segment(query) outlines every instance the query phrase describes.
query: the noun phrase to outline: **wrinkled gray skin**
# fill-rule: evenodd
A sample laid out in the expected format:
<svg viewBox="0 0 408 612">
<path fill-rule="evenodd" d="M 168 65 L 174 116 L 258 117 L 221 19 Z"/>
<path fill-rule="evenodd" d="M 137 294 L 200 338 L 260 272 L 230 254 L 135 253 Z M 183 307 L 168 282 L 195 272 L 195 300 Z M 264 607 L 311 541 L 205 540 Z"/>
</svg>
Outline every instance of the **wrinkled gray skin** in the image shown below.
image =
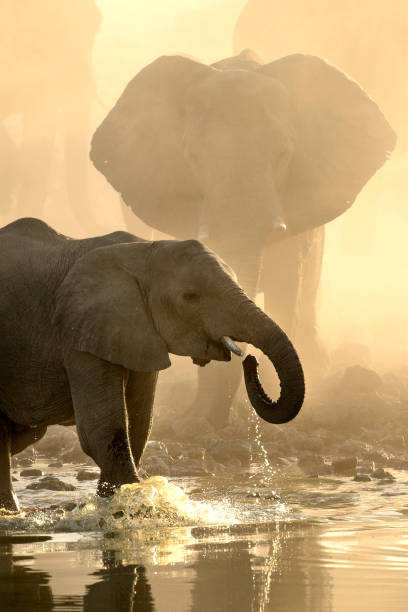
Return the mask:
<svg viewBox="0 0 408 612">
<path fill-rule="evenodd" d="M 144 241 L 124 232 L 82 240 L 73 240 L 59 234 L 40 220 L 27 218 L 16 221 L 0 230 L 0 282 L 2 289 L 0 306 L 0 506 L 15 510 L 18 506 L 11 484 L 10 457 L 42 437 L 50 424 L 76 424 L 82 449 L 100 466 L 99 494 L 110 495 L 119 485 L 138 481 L 137 468 L 149 433 L 157 373 L 170 365 L 169 353 L 189 356 L 200 366 L 212 360 L 230 361 L 230 352 L 225 345 L 225 336 L 259 347 L 271 359 L 280 379 L 282 393 L 276 403 L 264 395 L 257 376 L 254 358 L 248 357 L 244 365 L 249 397 L 259 415 L 270 422 L 286 422 L 295 416 L 302 405 L 304 394 L 303 372 L 295 350 L 283 331 L 247 298 L 224 263 L 197 241 Z"/>
<path fill-rule="evenodd" d="M 234 270 L 247 294 L 253 299 L 257 291 L 264 292 L 265 309 L 296 341 L 306 366 L 322 360 L 316 328 L 316 296 L 319 283 L 324 241 L 323 225 L 347 210 L 370 177 L 385 161 L 395 142 L 395 136 L 376 104 L 356 84 L 335 68 L 315 56 L 291 55 L 263 66 L 250 51 L 209 66 L 180 56 L 161 57 L 141 71 L 128 85 L 119 100 L 95 133 L 92 144 L 91 159 L 137 216 L 153 227 L 179 238 L 197 236 L 218 253 Z M 220 368 L 218 382 L 207 369 L 200 375 L 198 396 L 193 404 L 202 406 L 214 426 L 223 428 L 227 424 L 230 404 L 239 380 L 239 371 L 232 377 Z"/>
</svg>

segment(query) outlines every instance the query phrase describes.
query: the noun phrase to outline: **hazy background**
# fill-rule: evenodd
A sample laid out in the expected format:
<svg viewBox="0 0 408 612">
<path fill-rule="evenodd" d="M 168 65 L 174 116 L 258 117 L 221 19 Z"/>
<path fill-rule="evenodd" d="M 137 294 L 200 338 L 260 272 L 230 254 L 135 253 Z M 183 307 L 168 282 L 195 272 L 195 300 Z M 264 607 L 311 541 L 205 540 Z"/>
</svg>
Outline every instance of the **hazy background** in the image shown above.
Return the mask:
<svg viewBox="0 0 408 612">
<path fill-rule="evenodd" d="M 408 156 L 400 153 L 370 182 L 351 211 L 327 226 L 327 240 L 320 296 L 320 333 L 338 366 L 346 362 L 373 366 L 383 371 L 393 367 L 407 366 L 408 360 L 408 330 L 406 269 L 408 252 L 407 227 L 407 182 Z M 232 54 L 234 28 L 238 17 L 245 4 L 244 0 L 152 0 L 148 3 L 132 0 L 97 0 L 103 19 L 94 49 L 93 62 L 97 93 L 92 112 L 91 131 L 99 124 L 131 78 L 145 65 L 161 54 L 184 53 L 206 62 L 212 62 Z M 64 233 L 79 236 L 125 228 L 117 196 L 90 164 L 88 170 L 91 188 L 90 205 L 91 211 L 89 227 L 83 230 L 66 205 L 66 196 L 61 181 L 61 148 L 57 137 L 49 193 L 43 215 L 46 221 Z M 21 120 L 17 115 L 6 120 L 7 131 L 16 142 L 21 138 Z M 140 234 L 150 238 L 150 229 L 140 223 Z M 4 224 L 14 218 L 11 211 L 0 218 Z M 362 27 L 361 19 L 356 19 L 356 27 Z"/>
</svg>

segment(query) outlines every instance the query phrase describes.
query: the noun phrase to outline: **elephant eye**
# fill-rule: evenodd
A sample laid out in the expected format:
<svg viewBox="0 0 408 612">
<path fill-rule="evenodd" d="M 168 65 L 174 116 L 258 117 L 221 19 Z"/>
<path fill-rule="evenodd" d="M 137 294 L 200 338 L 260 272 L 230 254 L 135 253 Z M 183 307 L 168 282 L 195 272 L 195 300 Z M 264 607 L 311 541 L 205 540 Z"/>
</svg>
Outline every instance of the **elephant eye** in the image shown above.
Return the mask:
<svg viewBox="0 0 408 612">
<path fill-rule="evenodd" d="M 201 295 L 195 292 L 184 292 L 182 296 L 185 301 L 192 303 L 196 302 L 200 299 Z"/>
</svg>

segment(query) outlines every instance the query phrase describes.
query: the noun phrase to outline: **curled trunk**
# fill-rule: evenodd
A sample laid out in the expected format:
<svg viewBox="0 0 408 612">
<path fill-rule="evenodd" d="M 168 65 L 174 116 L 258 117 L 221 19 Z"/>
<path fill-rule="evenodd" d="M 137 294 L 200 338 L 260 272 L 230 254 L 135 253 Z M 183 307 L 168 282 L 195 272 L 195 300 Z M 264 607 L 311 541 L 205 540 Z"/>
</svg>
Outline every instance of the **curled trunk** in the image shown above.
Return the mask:
<svg viewBox="0 0 408 612">
<path fill-rule="evenodd" d="M 258 362 L 254 356 L 248 355 L 243 363 L 245 383 L 249 399 L 257 414 L 265 421 L 276 424 L 288 422 L 297 415 L 303 403 L 305 392 L 305 384 L 303 370 L 298 356 L 290 340 L 279 326 L 256 308 L 257 312 L 252 314 L 250 321 L 255 316 L 256 324 L 253 328 L 250 342 L 259 349 L 267 356 L 274 366 L 279 378 L 281 390 L 280 396 L 275 402 L 264 392 L 258 376 Z"/>
</svg>

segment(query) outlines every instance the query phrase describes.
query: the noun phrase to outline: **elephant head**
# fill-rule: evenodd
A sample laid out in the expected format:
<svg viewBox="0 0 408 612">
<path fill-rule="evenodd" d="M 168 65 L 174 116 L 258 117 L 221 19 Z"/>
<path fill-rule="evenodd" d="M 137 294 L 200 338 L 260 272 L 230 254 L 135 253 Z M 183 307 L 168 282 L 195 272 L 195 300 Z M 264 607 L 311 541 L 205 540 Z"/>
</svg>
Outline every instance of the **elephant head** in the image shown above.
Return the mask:
<svg viewBox="0 0 408 612">
<path fill-rule="evenodd" d="M 197 365 L 204 365 L 212 360 L 229 361 L 232 352 L 241 353 L 234 341 L 247 342 L 259 348 L 273 363 L 281 382 L 281 396 L 277 402 L 272 402 L 264 393 L 258 379 L 254 358 L 248 357 L 244 364 L 249 397 L 256 411 L 267 421 L 280 423 L 292 419 L 300 409 L 304 395 L 304 381 L 302 368 L 294 348 L 284 332 L 245 295 L 225 263 L 198 241 L 183 241 L 133 242 L 103 246 L 84 254 L 70 270 L 56 293 L 55 319 L 64 347 L 90 353 L 109 362 L 137 371 L 153 371 L 167 368 L 170 364 L 168 353 L 190 356 Z"/>
<path fill-rule="evenodd" d="M 210 66 L 179 56 L 161 57 L 141 71 L 128 85 L 116 104 L 96 131 L 92 142 L 91 159 L 136 214 L 149 225 L 180 238 L 195 236 L 210 237 L 209 244 L 218 244 L 245 236 L 248 247 L 316 227 L 334 219 L 349 207 L 367 181 L 385 161 L 395 144 L 395 135 L 377 106 L 356 83 L 334 67 L 317 57 L 305 55 L 291 55 L 265 65 L 260 64 L 254 57 L 238 56 Z"/>
</svg>

